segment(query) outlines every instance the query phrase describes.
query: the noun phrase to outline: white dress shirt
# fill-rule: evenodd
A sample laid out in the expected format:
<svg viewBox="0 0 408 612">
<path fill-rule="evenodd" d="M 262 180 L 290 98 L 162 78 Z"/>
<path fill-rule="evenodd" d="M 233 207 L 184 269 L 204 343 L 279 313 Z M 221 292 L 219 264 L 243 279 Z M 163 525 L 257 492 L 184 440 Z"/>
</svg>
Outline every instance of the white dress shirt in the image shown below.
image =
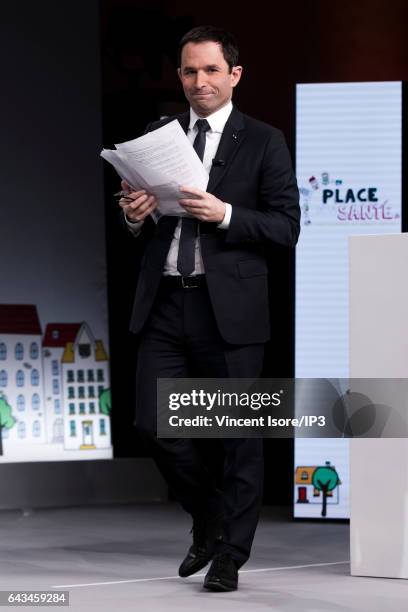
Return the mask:
<svg viewBox="0 0 408 612">
<path fill-rule="evenodd" d="M 219 145 L 224 127 L 232 110 L 232 101 L 211 115 L 206 118 L 211 128 L 206 133 L 206 141 L 204 153 L 203 164 L 207 172 L 209 173 Z M 174 232 L 173 238 L 171 243 L 163 271 L 163 275 L 181 275 L 177 269 L 177 262 L 181 224 L 181 218 L 180 218 Z M 204 266 L 201 255 L 200 236 L 196 238 L 195 253 L 195 269 L 192 275 L 205 273 Z M 191 143 L 193 144 L 198 131 L 195 125 L 196 121 L 200 118 L 191 107 L 190 109 L 190 121 L 187 136 Z M 224 218 L 222 222 L 217 225 L 222 229 L 228 229 L 231 217 L 232 208 L 230 204 L 226 203 L 226 209 Z M 131 232 L 138 236 L 140 232 L 143 222 L 139 222 L 133 223 L 125 217 L 126 222 Z"/>
</svg>

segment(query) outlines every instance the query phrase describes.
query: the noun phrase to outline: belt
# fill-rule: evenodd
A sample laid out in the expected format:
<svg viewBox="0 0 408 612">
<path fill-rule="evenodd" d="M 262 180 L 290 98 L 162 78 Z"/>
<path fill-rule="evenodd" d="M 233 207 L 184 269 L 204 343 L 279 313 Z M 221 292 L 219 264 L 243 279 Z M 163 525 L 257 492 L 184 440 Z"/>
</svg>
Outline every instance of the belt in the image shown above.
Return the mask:
<svg viewBox="0 0 408 612">
<path fill-rule="evenodd" d="M 165 288 L 174 289 L 186 289 L 201 288 L 206 286 L 206 278 L 204 274 L 185 277 L 175 275 L 168 275 L 162 276 L 161 281 L 161 286 Z"/>
</svg>

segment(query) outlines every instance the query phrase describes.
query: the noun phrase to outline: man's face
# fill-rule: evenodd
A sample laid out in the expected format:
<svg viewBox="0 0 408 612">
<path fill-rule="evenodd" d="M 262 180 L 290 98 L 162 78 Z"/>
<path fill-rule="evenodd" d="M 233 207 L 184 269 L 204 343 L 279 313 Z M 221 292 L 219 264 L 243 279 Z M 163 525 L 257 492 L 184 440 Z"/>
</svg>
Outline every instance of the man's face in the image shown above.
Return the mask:
<svg viewBox="0 0 408 612">
<path fill-rule="evenodd" d="M 205 117 L 213 113 L 227 104 L 231 98 L 233 89 L 239 81 L 242 73 L 242 66 L 233 67 L 231 73 L 223 54 L 221 45 L 214 41 L 195 43 L 189 42 L 182 48 L 181 65 L 178 72 L 186 97 L 194 111 L 201 117 Z"/>
</svg>

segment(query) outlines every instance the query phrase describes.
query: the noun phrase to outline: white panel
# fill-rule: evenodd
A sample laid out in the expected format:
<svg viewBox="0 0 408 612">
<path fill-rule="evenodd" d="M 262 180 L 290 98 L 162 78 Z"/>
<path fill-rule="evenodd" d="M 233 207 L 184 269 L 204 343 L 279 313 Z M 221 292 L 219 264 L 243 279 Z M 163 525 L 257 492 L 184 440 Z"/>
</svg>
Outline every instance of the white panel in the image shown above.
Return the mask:
<svg viewBox="0 0 408 612">
<path fill-rule="evenodd" d="M 405 281 L 408 262 L 408 234 L 397 236 L 387 236 L 353 237 L 350 242 L 350 373 L 353 378 L 408 378 L 408 328 L 406 323 L 408 308 L 408 285 Z M 351 573 L 355 575 L 402 578 L 408 578 L 408 444 L 406 439 L 351 439 L 351 482 L 350 486 L 351 506 Z M 384 404 L 393 396 L 399 410 L 407 403 L 407 399 L 394 392 L 391 396 L 384 385 Z M 381 404 L 382 395 L 376 396 Z"/>
<path fill-rule="evenodd" d="M 348 239 L 351 235 L 397 233 L 401 232 L 401 96 L 402 86 L 400 82 L 308 84 L 297 86 L 297 176 L 301 194 L 302 224 L 296 259 L 296 328 L 295 375 L 301 378 L 345 378 L 349 376 L 348 261 Z M 324 464 L 327 460 L 336 467 L 342 484 L 338 488 L 338 503 L 328 507 L 327 517 L 349 517 L 348 488 L 348 463 L 349 445 L 347 440 L 327 441 L 301 439 L 295 442 L 295 466 Z M 295 516 L 320 516 L 317 506 L 296 503 L 298 496 L 297 489 L 295 495 Z"/>
</svg>

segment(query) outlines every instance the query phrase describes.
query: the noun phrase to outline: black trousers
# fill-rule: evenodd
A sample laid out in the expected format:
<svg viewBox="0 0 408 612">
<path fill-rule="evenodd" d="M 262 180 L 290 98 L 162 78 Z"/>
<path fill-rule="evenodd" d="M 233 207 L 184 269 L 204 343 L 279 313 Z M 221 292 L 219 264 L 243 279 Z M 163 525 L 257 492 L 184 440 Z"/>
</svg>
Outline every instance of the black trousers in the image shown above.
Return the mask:
<svg viewBox="0 0 408 612">
<path fill-rule="evenodd" d="M 264 350 L 264 344 L 242 346 L 230 345 L 223 340 L 218 330 L 206 286 L 186 289 L 170 286 L 163 279 L 152 311 L 142 335 L 138 356 L 136 400 L 137 404 L 136 425 L 140 433 L 148 438 L 156 464 L 176 497 L 186 511 L 194 517 L 201 516 L 213 517 L 223 513 L 223 537 L 219 543 L 218 552 L 229 552 L 240 567 L 248 559 L 259 516 L 263 484 L 263 439 L 251 439 L 200 440 L 200 449 L 193 439 L 156 439 L 156 390 L 157 378 L 184 377 L 260 377 Z M 213 448 L 216 443 L 223 445 L 223 468 L 222 491 L 218 489 L 214 465 L 209 466 L 208 458 L 213 456 Z"/>
</svg>

